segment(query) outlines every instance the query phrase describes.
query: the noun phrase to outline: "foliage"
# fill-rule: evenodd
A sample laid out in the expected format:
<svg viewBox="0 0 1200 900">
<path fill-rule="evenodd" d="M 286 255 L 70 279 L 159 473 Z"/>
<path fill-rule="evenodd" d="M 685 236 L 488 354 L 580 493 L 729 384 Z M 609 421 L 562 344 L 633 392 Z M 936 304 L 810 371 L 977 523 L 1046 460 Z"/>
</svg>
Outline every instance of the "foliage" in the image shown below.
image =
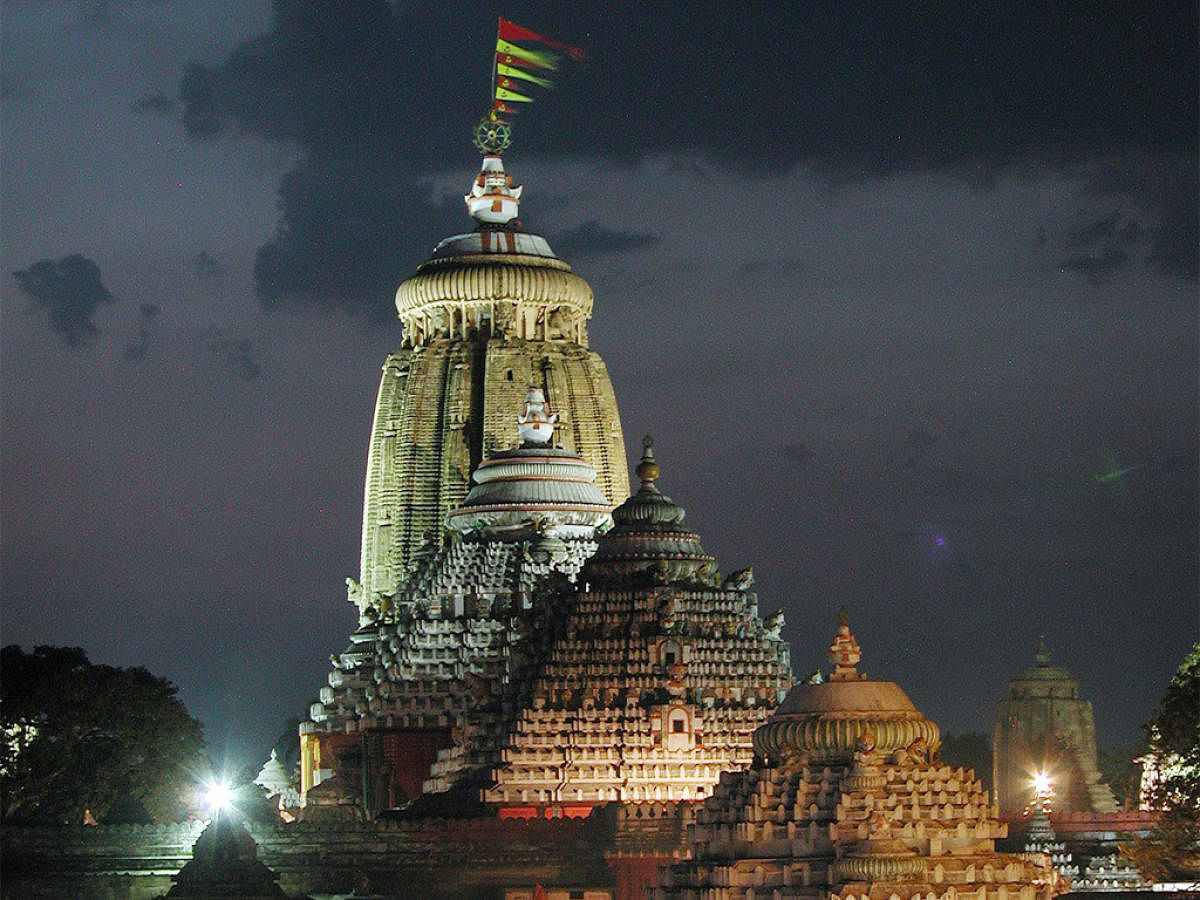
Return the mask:
<svg viewBox="0 0 1200 900">
<path fill-rule="evenodd" d="M 0 743 L 0 805 L 4 819 L 62 823 L 82 823 L 86 810 L 102 822 L 108 814 L 140 807 L 158 820 L 179 817 L 192 788 L 203 744 L 202 725 L 187 713 L 174 684 L 139 667 L 127 669 L 89 663 L 84 649 L 38 645 L 30 655 L 14 644 L 0 650 L 0 725 L 5 739 Z"/>
<path fill-rule="evenodd" d="M 1139 801 L 1142 769 L 1140 763 L 1135 761 L 1148 752 L 1144 744 L 1130 746 L 1109 748 L 1101 752 L 1098 757 L 1098 767 L 1104 782 L 1109 785 L 1119 806 L 1126 808 L 1136 809 Z"/>
<path fill-rule="evenodd" d="M 1200 839 L 1200 643 L 1196 643 L 1173 677 L 1161 702 L 1156 716 L 1145 726 L 1151 749 L 1159 763 L 1161 775 L 1150 796 L 1151 805 L 1163 811 L 1158 824 L 1151 836 L 1123 848 L 1124 852 L 1149 879 L 1156 881 L 1173 880 L 1188 872 L 1194 876 L 1197 865 L 1197 844 Z"/>
<path fill-rule="evenodd" d="M 985 789 L 991 791 L 993 754 L 991 738 L 987 734 L 967 732 L 957 735 L 950 733 L 943 735 L 939 755 L 946 765 L 973 769 L 976 778 L 980 780 Z"/>
</svg>

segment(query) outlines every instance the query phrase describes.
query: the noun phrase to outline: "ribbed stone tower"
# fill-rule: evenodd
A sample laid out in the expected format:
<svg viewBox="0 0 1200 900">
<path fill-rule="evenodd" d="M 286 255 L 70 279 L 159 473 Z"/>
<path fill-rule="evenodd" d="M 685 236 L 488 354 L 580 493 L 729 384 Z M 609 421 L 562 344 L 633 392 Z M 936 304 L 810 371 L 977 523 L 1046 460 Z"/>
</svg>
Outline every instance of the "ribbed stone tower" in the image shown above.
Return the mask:
<svg viewBox="0 0 1200 900">
<path fill-rule="evenodd" d="M 553 253 L 544 238 L 521 230 L 517 217 L 521 188 L 514 187 L 498 153 L 488 153 L 465 201 L 478 226 L 475 231 L 444 239 L 414 276 L 399 285 L 394 302 L 404 327 L 404 344 L 385 361 L 371 432 L 366 476 L 360 579 L 349 583 L 349 595 L 364 621 L 378 614 L 379 606 L 411 578 L 417 553 L 426 544 L 440 542 L 447 514 L 460 505 L 469 490 L 471 474 L 484 458 L 513 444 L 511 417 L 530 386 L 538 387 L 559 417 L 557 439 L 565 450 L 578 454 L 596 470 L 596 484 L 612 508 L 629 493 L 621 423 L 614 393 L 603 359 L 588 347 L 587 322 L 592 313 L 592 288 Z"/>
<path fill-rule="evenodd" d="M 1103 780 L 1098 768 L 1093 710 L 1090 701 L 1080 698 L 1078 681 L 1064 668 L 1050 665 L 1050 655 L 1043 642 L 1039 642 L 1035 665 L 1022 669 L 1010 683 L 1010 695 L 997 706 L 993 743 L 994 784 L 997 802 L 1003 811 L 1013 813 L 1022 812 L 1034 792 L 1033 773 L 1044 773 L 1052 781 L 1057 798 L 1056 809 L 1062 812 L 1114 813 L 1118 809 L 1111 789 Z"/>
</svg>

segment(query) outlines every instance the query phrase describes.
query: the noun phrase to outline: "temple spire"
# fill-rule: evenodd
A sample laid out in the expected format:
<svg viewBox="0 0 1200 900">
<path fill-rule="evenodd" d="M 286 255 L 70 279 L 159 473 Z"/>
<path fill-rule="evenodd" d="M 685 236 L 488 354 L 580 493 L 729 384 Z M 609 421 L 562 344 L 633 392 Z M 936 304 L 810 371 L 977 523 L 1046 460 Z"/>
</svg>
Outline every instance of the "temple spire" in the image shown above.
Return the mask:
<svg viewBox="0 0 1200 900">
<path fill-rule="evenodd" d="M 830 682 L 862 680 L 864 676 L 857 672 L 857 665 L 861 657 L 861 650 L 849 627 L 848 614 L 844 608 L 839 611 L 839 628 L 829 648 L 830 659 L 834 664 L 834 670 L 830 677 Z"/>
<path fill-rule="evenodd" d="M 660 471 L 655 459 L 653 448 L 653 438 L 648 434 L 643 437 L 643 453 L 635 472 L 641 483 L 641 492 L 654 493 L 659 493 L 655 483 Z"/>
</svg>

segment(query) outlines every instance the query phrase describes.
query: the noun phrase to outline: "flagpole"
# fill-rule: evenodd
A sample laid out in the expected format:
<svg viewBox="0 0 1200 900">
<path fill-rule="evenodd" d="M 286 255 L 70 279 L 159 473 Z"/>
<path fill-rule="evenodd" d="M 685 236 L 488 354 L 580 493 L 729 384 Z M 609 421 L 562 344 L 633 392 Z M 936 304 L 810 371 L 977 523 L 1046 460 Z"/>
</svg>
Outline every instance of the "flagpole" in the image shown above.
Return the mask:
<svg viewBox="0 0 1200 900">
<path fill-rule="evenodd" d="M 496 44 L 492 51 L 492 65 L 491 94 L 489 98 L 489 117 L 493 122 L 497 118 L 495 109 L 496 97 L 496 86 L 498 59 L 497 52 L 495 46 L 498 46 L 500 38 L 500 23 L 501 19 L 498 15 L 497 23 Z"/>
</svg>

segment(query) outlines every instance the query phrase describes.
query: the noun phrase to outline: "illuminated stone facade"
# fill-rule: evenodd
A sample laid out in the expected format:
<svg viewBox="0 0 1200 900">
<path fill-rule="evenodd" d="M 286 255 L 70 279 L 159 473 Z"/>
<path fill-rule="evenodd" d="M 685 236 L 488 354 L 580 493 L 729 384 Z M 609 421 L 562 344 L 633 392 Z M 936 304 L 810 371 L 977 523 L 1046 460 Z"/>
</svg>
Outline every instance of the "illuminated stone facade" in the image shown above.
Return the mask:
<svg viewBox="0 0 1200 900">
<path fill-rule="evenodd" d="M 1008 831 L 973 772 L 938 763 L 939 728 L 920 714 L 897 684 L 867 680 L 856 672 L 859 649 L 844 619 L 830 651 L 836 668 L 828 682 L 797 684 L 771 719 L 754 734 L 757 760 L 751 769 L 723 774 L 719 787 L 698 812 L 691 840 L 692 858 L 662 871 L 656 898 L 705 898 L 709 900 L 755 897 L 861 900 L 949 898 L 1047 900 L 1068 889 L 1045 854 L 999 854 L 993 847 Z"/>
<path fill-rule="evenodd" d="M 993 780 L 998 806 L 1007 813 L 1021 813 L 1034 795 L 1034 774 L 1042 773 L 1050 779 L 1055 795 L 1055 809 L 1060 812 L 1116 813 L 1117 807 L 1111 789 L 1103 782 L 1098 767 L 1092 703 L 1080 698 L 1078 681 L 1063 668 L 1050 665 L 1050 654 L 1041 643 L 1036 654 L 1036 664 L 1021 670 L 1010 683 L 1010 694 L 997 707 L 993 743 Z"/>
<path fill-rule="evenodd" d="M 507 814 L 536 814 L 543 806 L 580 807 L 611 801 L 696 800 L 708 795 L 723 770 L 745 767 L 752 758 L 751 736 L 791 686 L 787 647 L 781 638 L 782 614 L 761 620 L 749 570 L 721 579 L 715 562 L 684 523 L 684 510 L 657 489 L 658 470 L 648 438 L 638 471 L 641 489 L 613 512 L 614 528 L 598 539 L 598 548 L 567 597 L 546 660 L 538 666 L 531 688 L 532 704 L 524 706 L 503 743 L 503 757 L 483 798 Z"/>
<path fill-rule="evenodd" d="M 440 545 L 445 518 L 466 497 L 472 472 L 486 456 L 513 445 L 512 417 L 530 385 L 540 388 L 559 416 L 558 439 L 565 449 L 577 453 L 596 469 L 598 486 L 612 507 L 629 493 L 623 435 L 615 396 L 603 359 L 588 347 L 587 322 L 593 312 L 591 287 L 553 254 L 544 238 L 481 218 L 479 230 L 443 240 L 416 274 L 398 287 L 395 307 L 404 326 L 404 344 L 384 364 L 369 444 L 365 491 L 360 579 L 350 584 L 349 597 L 365 618 L 411 578 L 421 547 Z M 513 189 L 498 156 L 488 156 L 480 176 L 498 182 L 489 190 L 515 209 L 520 189 Z"/>
<path fill-rule="evenodd" d="M 367 801 L 372 809 L 398 806 L 428 791 L 446 791 L 465 771 L 488 766 L 497 754 L 508 721 L 528 696 L 524 686 L 529 668 L 541 659 L 550 638 L 550 621 L 562 612 L 553 587 L 571 583 L 596 548 L 595 531 L 611 523 L 608 501 L 596 483 L 596 471 L 580 456 L 550 444 L 554 423 L 542 390 L 531 387 L 509 420 L 509 430 L 525 439 L 519 448 L 494 453 L 475 470 L 473 489 L 447 517 L 447 540 L 422 551 L 409 582 L 365 614 L 348 650 L 334 657 L 328 681 L 310 712 L 312 722 L 302 728 L 302 780 L 306 791 L 346 766 L 338 756 L 355 756 L 355 779 L 370 785 Z"/>
<path fill-rule="evenodd" d="M 328 679 L 301 730 L 302 788 L 307 792 L 334 776 L 363 787 L 361 801 L 370 813 L 462 787 L 512 816 L 581 814 L 601 802 L 695 800 L 708 794 L 722 770 L 750 762 L 752 733 L 792 684 L 780 615 L 763 624 L 747 570 L 724 580 L 683 520 L 683 510 L 658 491 L 652 451 L 647 443 L 640 491 L 609 515 L 629 491 L 617 404 L 603 362 L 586 346 L 592 291 L 540 238 L 513 227 L 518 196 L 497 155 L 488 157 L 467 201 L 481 228 L 444 241 L 395 295 L 406 343 L 385 365 L 368 455 L 361 580 L 347 583 L 360 622 L 347 650 L 333 656 Z"/>
</svg>

